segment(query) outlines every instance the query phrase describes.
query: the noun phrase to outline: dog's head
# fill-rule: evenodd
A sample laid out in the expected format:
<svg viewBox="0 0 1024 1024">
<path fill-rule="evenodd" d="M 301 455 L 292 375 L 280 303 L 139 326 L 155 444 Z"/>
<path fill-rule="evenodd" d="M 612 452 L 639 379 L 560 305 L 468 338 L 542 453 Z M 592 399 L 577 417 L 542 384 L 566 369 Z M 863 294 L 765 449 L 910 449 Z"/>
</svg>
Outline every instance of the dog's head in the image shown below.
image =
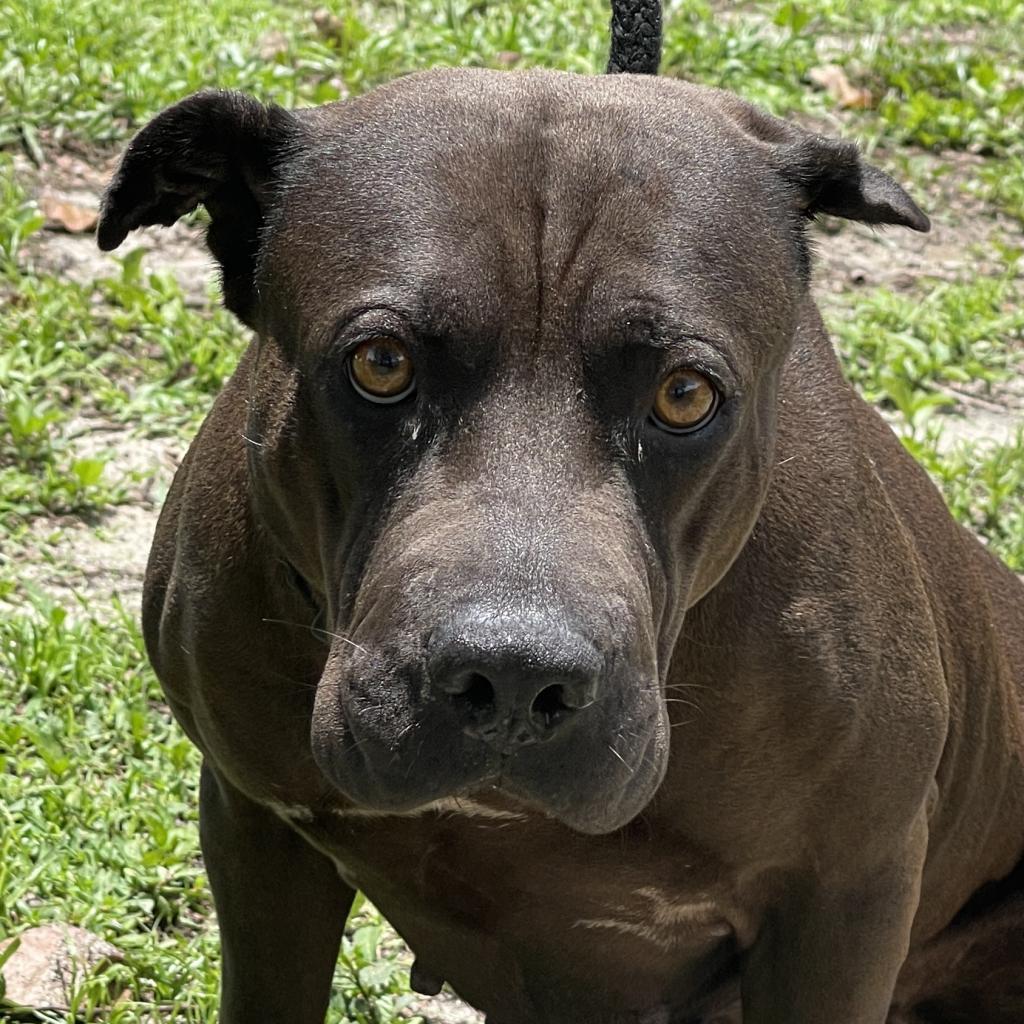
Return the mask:
<svg viewBox="0 0 1024 1024">
<path fill-rule="evenodd" d="M 643 809 L 664 776 L 669 744 L 663 682 L 685 612 L 725 575 L 753 528 L 770 478 L 780 370 L 808 295 L 807 219 L 818 212 L 926 230 L 927 219 L 892 179 L 861 161 L 855 147 L 808 134 L 719 92 L 654 77 L 443 71 L 403 78 L 352 102 L 292 113 L 235 94 L 201 93 L 165 111 L 135 138 L 106 197 L 98 240 L 110 249 L 140 224 L 169 223 L 203 202 L 212 216 L 208 242 L 223 268 L 226 303 L 259 334 L 247 434 L 222 443 L 247 448 L 255 504 L 269 533 L 315 595 L 332 642 L 312 716 L 312 750 L 328 778 L 358 804 L 395 812 L 494 785 L 586 832 L 612 831 Z"/>
</svg>

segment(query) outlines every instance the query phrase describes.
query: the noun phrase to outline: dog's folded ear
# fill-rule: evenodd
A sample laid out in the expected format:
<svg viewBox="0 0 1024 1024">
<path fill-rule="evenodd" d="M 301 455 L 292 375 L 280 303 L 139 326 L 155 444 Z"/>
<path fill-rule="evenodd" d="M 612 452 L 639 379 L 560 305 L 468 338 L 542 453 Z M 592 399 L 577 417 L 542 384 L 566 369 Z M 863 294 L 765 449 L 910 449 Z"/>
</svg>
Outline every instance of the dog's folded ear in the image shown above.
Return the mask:
<svg viewBox="0 0 1024 1024">
<path fill-rule="evenodd" d="M 807 134 L 797 140 L 779 147 L 778 158 L 782 176 L 796 188 L 802 210 L 809 218 L 821 213 L 871 224 L 888 224 L 905 226 L 926 233 L 930 228 L 930 220 L 905 191 L 887 174 L 863 160 L 858 147 L 852 143 Z"/>
<path fill-rule="evenodd" d="M 792 187 L 799 210 L 809 218 L 821 213 L 871 224 L 888 224 L 904 226 L 923 233 L 930 230 L 930 220 L 911 198 L 889 175 L 865 161 L 856 144 L 811 133 L 796 124 L 774 116 L 725 91 L 709 90 L 712 101 L 750 135 L 770 147 L 772 161 L 781 177 Z"/>
<path fill-rule="evenodd" d="M 250 324 L 253 311 L 253 278 L 261 228 L 279 168 L 295 150 L 302 135 L 298 117 L 279 107 L 263 105 L 248 96 L 235 92 L 203 91 L 181 101 L 152 119 L 132 140 L 103 199 L 97 237 L 100 249 L 113 250 L 137 227 L 156 224 L 169 225 L 202 203 L 212 216 L 206 242 L 222 267 L 225 304 L 244 321 Z"/>
</svg>

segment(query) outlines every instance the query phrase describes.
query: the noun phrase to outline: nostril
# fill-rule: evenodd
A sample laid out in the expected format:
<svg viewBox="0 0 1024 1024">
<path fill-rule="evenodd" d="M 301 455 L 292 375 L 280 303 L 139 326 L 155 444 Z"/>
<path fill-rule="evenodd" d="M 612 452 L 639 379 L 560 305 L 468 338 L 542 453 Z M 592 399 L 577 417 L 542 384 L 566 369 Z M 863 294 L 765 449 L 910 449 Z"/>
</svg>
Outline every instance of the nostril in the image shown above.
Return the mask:
<svg viewBox="0 0 1024 1024">
<path fill-rule="evenodd" d="M 561 684 L 553 684 L 542 690 L 535 698 L 531 706 L 531 715 L 546 727 L 557 723 L 574 709 L 566 700 L 566 694 L 565 687 Z"/>
</svg>

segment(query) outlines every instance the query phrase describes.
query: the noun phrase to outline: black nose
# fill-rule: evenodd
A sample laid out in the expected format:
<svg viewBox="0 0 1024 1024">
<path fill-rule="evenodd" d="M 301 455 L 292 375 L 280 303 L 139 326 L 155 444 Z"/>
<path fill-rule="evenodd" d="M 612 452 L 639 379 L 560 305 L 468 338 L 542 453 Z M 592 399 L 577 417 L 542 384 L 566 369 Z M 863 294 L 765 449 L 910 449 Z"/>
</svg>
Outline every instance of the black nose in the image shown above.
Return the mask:
<svg viewBox="0 0 1024 1024">
<path fill-rule="evenodd" d="M 491 609 L 470 608 L 432 632 L 429 643 L 427 667 L 431 685 L 453 703 L 465 732 L 498 747 L 509 748 L 548 739 L 563 729 L 577 712 L 597 701 L 605 662 L 592 643 L 562 620 L 540 613 L 512 617 L 495 615 Z"/>
</svg>

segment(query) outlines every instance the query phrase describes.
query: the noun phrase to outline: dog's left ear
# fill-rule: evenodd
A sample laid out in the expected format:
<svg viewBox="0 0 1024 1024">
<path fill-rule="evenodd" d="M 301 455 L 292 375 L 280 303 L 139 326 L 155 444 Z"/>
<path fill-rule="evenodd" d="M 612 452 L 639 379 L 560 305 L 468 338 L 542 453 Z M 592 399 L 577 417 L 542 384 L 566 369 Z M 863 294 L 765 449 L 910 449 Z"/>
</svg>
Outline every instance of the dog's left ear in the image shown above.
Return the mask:
<svg viewBox="0 0 1024 1024">
<path fill-rule="evenodd" d="M 871 224 L 901 225 L 923 233 L 930 230 L 930 220 L 905 191 L 887 174 L 864 160 L 856 144 L 811 133 L 796 124 L 774 116 L 732 94 L 716 90 L 707 90 L 704 95 L 751 136 L 769 148 L 770 158 L 781 177 L 792 187 L 799 210 L 809 218 L 821 213 Z"/>
<path fill-rule="evenodd" d="M 872 224 L 901 225 L 923 233 L 930 230 L 930 219 L 889 175 L 863 160 L 856 144 L 808 134 L 796 141 L 780 146 L 777 152 L 780 171 L 785 179 L 795 186 L 802 211 L 809 217 L 822 213 Z"/>
<path fill-rule="evenodd" d="M 281 165 L 297 150 L 302 134 L 300 119 L 280 107 L 263 105 L 249 96 L 235 92 L 203 91 L 181 101 L 152 119 L 132 140 L 104 197 L 97 232 L 99 248 L 109 251 L 120 245 L 131 229 L 154 224 L 170 225 L 203 203 L 212 217 L 206 243 L 222 267 L 225 305 L 251 327 L 255 307 L 254 276 L 261 231 Z"/>
</svg>

